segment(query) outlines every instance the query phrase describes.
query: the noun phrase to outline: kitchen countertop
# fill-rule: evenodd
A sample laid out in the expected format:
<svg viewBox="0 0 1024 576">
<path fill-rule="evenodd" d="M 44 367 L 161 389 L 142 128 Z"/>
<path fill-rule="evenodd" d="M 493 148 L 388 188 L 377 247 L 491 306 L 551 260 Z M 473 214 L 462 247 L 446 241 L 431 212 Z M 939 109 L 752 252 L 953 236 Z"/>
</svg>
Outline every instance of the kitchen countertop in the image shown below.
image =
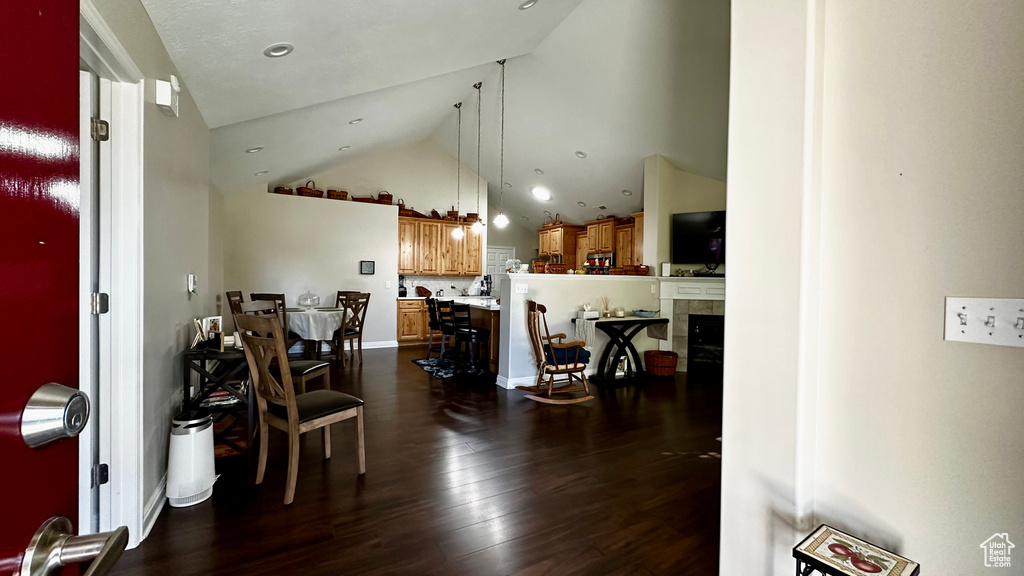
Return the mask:
<svg viewBox="0 0 1024 576">
<path fill-rule="evenodd" d="M 501 306 L 497 304 L 497 297 L 471 296 L 441 296 L 440 299 L 445 300 L 453 300 L 468 303 L 471 307 L 483 310 L 499 311 Z M 398 301 L 417 300 L 425 300 L 427 297 L 407 297 L 398 297 Z"/>
</svg>

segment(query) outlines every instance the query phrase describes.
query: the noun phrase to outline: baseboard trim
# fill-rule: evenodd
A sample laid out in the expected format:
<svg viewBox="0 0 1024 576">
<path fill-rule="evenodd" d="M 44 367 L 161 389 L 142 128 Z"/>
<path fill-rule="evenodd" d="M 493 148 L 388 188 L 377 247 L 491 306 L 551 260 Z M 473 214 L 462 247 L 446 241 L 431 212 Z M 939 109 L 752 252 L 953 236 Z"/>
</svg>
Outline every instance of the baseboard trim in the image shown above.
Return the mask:
<svg viewBox="0 0 1024 576">
<path fill-rule="evenodd" d="M 531 376 L 512 378 L 510 379 L 500 375 L 496 379 L 496 385 L 506 389 L 513 389 L 517 386 L 531 386 L 536 384 L 536 376 Z"/>
<path fill-rule="evenodd" d="M 144 508 L 143 525 L 143 532 L 139 542 L 147 538 L 166 502 L 166 494 L 167 474 L 165 473 L 162 477 L 157 487 L 154 492 L 147 501 Z"/>
<path fill-rule="evenodd" d="M 367 349 L 394 348 L 399 346 L 398 340 L 389 340 L 387 341 L 364 342 L 362 346 L 364 350 Z"/>
</svg>

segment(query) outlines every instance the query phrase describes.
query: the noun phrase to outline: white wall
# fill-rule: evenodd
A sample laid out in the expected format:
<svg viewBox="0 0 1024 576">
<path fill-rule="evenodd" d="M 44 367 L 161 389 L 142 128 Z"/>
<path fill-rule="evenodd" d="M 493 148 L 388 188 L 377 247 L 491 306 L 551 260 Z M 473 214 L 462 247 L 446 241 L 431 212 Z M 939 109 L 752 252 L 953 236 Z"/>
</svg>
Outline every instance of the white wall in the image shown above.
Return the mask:
<svg viewBox="0 0 1024 576">
<path fill-rule="evenodd" d="M 1024 4 L 1011 0 L 987 1 L 939 0 L 923 3 L 854 1 L 828 3 L 825 19 L 825 64 L 822 164 L 822 328 L 821 385 L 819 390 L 815 513 L 818 518 L 889 539 L 930 573 L 977 574 L 984 571 L 979 545 L 996 532 L 1007 532 L 1019 548 L 1024 538 L 1024 426 L 1024 350 L 943 341 L 943 297 L 950 296 L 1024 297 L 1024 162 Z M 1024 555 L 1013 558 L 1014 572 L 1024 571 Z"/>
<path fill-rule="evenodd" d="M 791 547 L 818 522 L 832 523 L 923 563 L 923 571 L 973 575 L 984 571 L 979 544 L 994 533 L 1024 534 L 1024 477 L 1021 473 L 1024 353 L 1015 349 L 946 342 L 942 339 L 943 297 L 951 295 L 1021 297 L 1024 196 L 1020 191 L 1024 150 L 1024 36 L 1024 6 L 1017 2 L 941 0 L 929 3 L 848 1 L 824 2 L 736 0 L 733 4 L 729 177 L 729 279 L 723 419 L 722 574 L 775 574 L 792 572 Z"/>
<path fill-rule="evenodd" d="M 225 202 L 226 222 L 224 286 L 226 290 L 240 290 L 248 301 L 250 292 L 285 292 L 288 306 L 296 306 L 298 296 L 309 290 L 320 296 L 322 305 L 334 305 L 337 290 L 359 290 L 371 293 L 364 335 L 364 347 L 396 345 L 398 229 L 397 207 L 273 194 L 254 190 L 230 195 Z M 360 260 L 375 261 L 375 275 L 359 275 Z"/>
<path fill-rule="evenodd" d="M 360 156 L 315 173 L 309 177 L 316 181 L 318 189 L 336 188 L 348 191 L 351 196 L 376 196 L 379 191 L 386 190 L 394 196 L 394 203 L 403 198 L 407 206 L 429 216 L 432 208 L 443 214 L 456 205 L 458 161 L 432 140 L 426 139 L 414 143 Z M 487 214 L 487 183 L 467 166 L 468 154 L 464 140 L 461 176 L 461 195 L 460 214 L 476 212 L 482 215 Z M 307 178 L 293 182 L 293 187 L 303 185 Z M 478 178 L 480 187 L 479 210 L 476 191 Z M 464 117 L 463 139 L 468 139 Z"/>
<path fill-rule="evenodd" d="M 180 117 L 173 118 L 160 113 L 148 94 L 144 112 L 144 272 L 143 445 L 144 455 L 143 502 L 150 502 L 165 473 L 170 419 L 180 407 L 182 374 L 181 352 L 187 347 L 192 318 L 214 313 L 214 294 L 203 279 L 210 269 L 209 131 L 184 82 L 180 96 Z M 172 74 L 180 76 L 170 59 L 145 10 L 139 0 L 94 0 L 94 4 L 147 79 L 165 79 Z M 188 272 L 199 274 L 201 291 L 198 296 L 189 296 L 184 288 Z M 112 296 L 112 306 L 116 305 L 116 295 Z"/>
<path fill-rule="evenodd" d="M 572 340 L 575 332 L 571 319 L 586 302 L 599 311 L 603 307 L 601 296 L 609 296 L 611 309 L 622 307 L 628 311 L 639 309 L 655 310 L 659 308 L 658 281 L 651 277 L 607 276 L 601 277 L 540 274 L 515 274 L 501 277 L 497 282 L 502 305 L 498 385 L 510 388 L 519 385 L 533 385 L 536 379 L 537 373 L 527 330 L 527 300 L 532 299 L 546 306 L 548 327 L 551 333 L 565 333 Z M 594 374 L 601 354 L 609 341 L 606 335 L 598 330 L 591 349 L 594 354 L 586 374 Z M 658 341 L 647 337 L 645 330 L 634 338 L 633 343 L 639 352 L 658 349 Z M 510 287 L 516 284 L 527 284 L 528 294 L 515 293 Z"/>
<path fill-rule="evenodd" d="M 671 250 L 672 214 L 686 212 L 720 211 L 726 209 L 726 183 L 680 169 L 663 156 L 655 154 L 644 159 L 645 259 L 661 274 L 660 263 L 671 262 Z M 677 262 L 673 268 L 701 268 L 705 263 L 691 263 Z M 646 246 L 656 247 L 649 254 Z M 724 266 L 718 269 L 724 273 Z"/>
</svg>

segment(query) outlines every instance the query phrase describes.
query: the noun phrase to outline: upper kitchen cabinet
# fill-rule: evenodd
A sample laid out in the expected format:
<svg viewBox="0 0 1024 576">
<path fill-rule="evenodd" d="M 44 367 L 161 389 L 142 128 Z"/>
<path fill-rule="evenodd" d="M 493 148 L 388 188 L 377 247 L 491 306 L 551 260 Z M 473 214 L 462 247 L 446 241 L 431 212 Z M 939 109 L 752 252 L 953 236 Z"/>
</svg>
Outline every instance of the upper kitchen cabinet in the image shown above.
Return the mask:
<svg viewBox="0 0 1024 576">
<path fill-rule="evenodd" d="M 472 231 L 469 225 L 453 222 L 399 217 L 399 273 L 407 275 L 446 276 L 478 276 L 483 274 L 483 236 Z M 452 236 L 452 231 L 456 228 L 461 228 L 464 233 L 463 238 L 457 239 Z"/>
</svg>

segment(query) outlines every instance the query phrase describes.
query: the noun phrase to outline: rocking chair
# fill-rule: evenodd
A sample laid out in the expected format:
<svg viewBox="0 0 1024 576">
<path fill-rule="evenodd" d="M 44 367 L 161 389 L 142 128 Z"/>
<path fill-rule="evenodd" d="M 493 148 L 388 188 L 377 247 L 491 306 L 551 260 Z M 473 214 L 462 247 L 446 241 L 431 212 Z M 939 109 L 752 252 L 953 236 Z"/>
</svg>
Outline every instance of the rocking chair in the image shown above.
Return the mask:
<svg viewBox="0 0 1024 576">
<path fill-rule="evenodd" d="M 594 398 L 589 391 L 589 385 L 584 372 L 590 357 L 590 352 L 584 349 L 585 343 L 581 341 L 565 342 L 566 334 L 550 335 L 545 317 L 546 307 L 528 299 L 528 328 L 530 340 L 537 363 L 538 373 L 537 384 L 533 386 L 516 386 L 517 389 L 529 392 L 525 397 L 534 401 L 551 404 L 577 404 Z M 583 396 L 558 397 L 553 399 L 552 394 L 573 394 L 583 392 Z M 556 377 L 564 377 L 557 381 L 562 385 L 556 386 Z M 582 386 L 577 386 L 573 379 L 578 379 Z M 543 321 L 543 336 L 540 330 Z M 547 382 L 545 387 L 544 381 L 546 377 Z"/>
</svg>

